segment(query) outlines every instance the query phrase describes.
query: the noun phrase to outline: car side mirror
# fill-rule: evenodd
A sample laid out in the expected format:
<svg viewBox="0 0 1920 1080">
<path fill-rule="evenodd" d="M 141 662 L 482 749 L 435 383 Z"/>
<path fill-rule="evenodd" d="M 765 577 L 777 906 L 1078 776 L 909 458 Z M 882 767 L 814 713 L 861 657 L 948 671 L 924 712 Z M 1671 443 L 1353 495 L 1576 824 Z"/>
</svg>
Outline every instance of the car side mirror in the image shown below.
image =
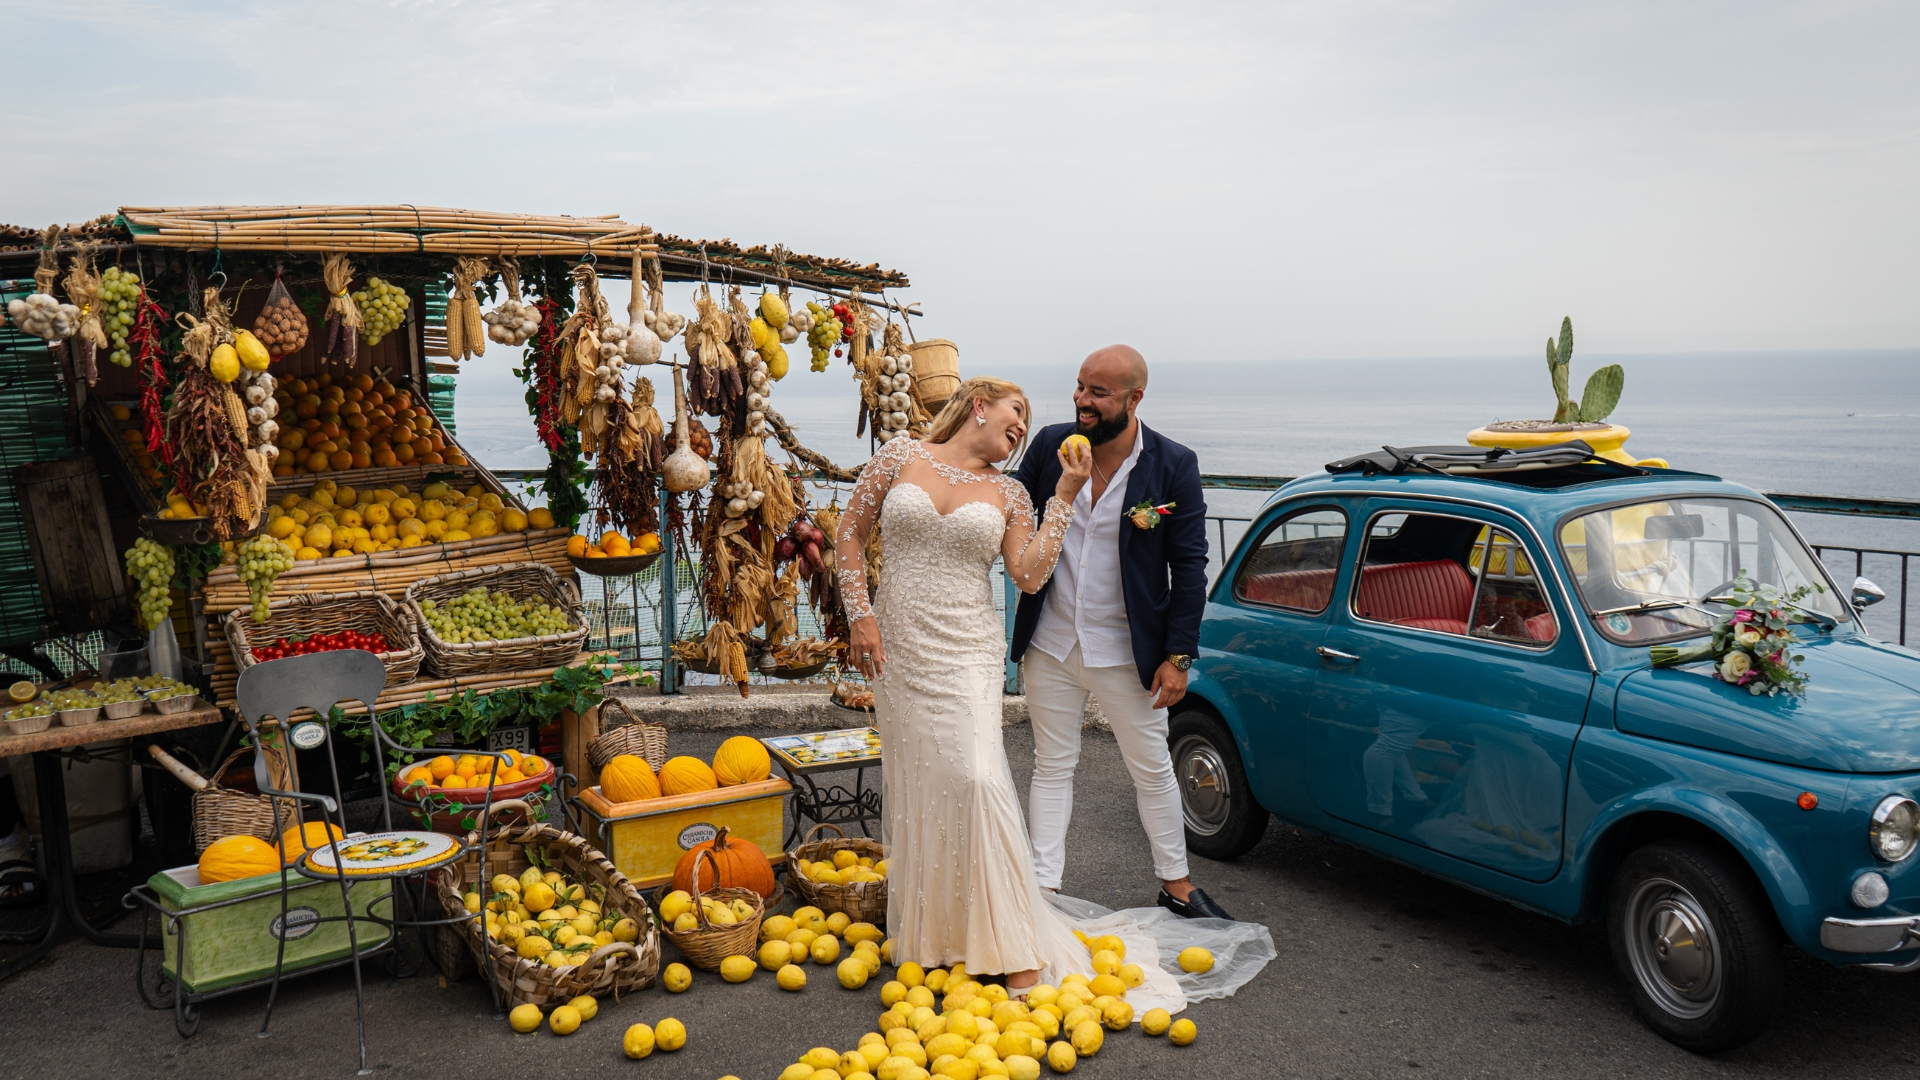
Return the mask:
<svg viewBox="0 0 1920 1080">
<path fill-rule="evenodd" d="M 1866 577 L 1856 577 L 1851 590 L 1850 601 L 1856 612 L 1886 600 L 1886 592 Z"/>
</svg>

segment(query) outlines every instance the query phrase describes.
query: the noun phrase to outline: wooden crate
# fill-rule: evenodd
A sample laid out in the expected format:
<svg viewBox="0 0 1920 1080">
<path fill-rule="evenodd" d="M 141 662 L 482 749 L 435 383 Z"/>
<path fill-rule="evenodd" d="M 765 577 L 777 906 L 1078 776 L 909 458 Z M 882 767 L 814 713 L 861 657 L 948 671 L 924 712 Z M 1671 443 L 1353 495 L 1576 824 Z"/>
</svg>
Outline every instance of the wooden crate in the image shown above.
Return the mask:
<svg viewBox="0 0 1920 1080">
<path fill-rule="evenodd" d="M 783 849 L 785 799 L 793 788 L 785 779 L 773 778 L 764 781 L 675 796 L 621 803 L 608 802 L 597 786 L 584 789 L 572 802 L 584 815 L 580 824 L 590 838 L 637 887 L 650 888 L 670 881 L 681 857 L 696 844 L 712 839 L 720 826 L 726 826 L 731 837 L 752 841 L 776 866 L 786 858 Z"/>
<path fill-rule="evenodd" d="M 127 581 L 114 541 L 95 460 L 88 454 L 73 459 L 17 466 L 12 475 L 49 625 L 62 634 L 84 633 L 130 617 Z"/>
</svg>

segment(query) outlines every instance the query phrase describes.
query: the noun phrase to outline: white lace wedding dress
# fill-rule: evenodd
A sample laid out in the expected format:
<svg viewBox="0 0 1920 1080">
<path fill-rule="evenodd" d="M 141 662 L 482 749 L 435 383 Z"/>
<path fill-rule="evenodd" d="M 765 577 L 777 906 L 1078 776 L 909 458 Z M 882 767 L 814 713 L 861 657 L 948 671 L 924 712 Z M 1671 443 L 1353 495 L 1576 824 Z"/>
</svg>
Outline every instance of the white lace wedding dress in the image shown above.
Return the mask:
<svg viewBox="0 0 1920 1080">
<path fill-rule="evenodd" d="M 1089 952 L 1036 883 L 1028 835 L 1001 736 L 1006 637 L 993 598 L 992 562 L 1003 557 L 1018 586 L 1035 591 L 1050 577 L 1072 510 L 1061 499 L 1050 499 L 1041 523 L 1024 488 L 1009 476 L 970 474 L 935 461 L 926 446 L 905 437 L 888 442 L 859 475 L 836 542 L 841 590 L 850 621 L 876 615 L 885 659 L 884 673 L 874 683 L 876 721 L 883 743 L 883 838 L 890 856 L 888 922 L 897 960 L 943 967 L 962 960 L 971 973 L 1006 973 L 1040 969 L 1047 983 L 1073 972 L 1091 973 Z M 1177 1011 L 1187 1000 L 1176 976 L 1162 969 L 1154 933 L 1125 913 L 1104 913 L 1093 933 L 1119 933 L 1148 980 L 1128 996 L 1140 1012 L 1155 1005 Z M 884 563 L 870 612 L 863 550 L 876 519 L 882 524 Z M 940 486 L 980 485 L 986 489 L 942 515 L 924 482 Z M 899 479 L 909 461 L 916 481 Z"/>
</svg>

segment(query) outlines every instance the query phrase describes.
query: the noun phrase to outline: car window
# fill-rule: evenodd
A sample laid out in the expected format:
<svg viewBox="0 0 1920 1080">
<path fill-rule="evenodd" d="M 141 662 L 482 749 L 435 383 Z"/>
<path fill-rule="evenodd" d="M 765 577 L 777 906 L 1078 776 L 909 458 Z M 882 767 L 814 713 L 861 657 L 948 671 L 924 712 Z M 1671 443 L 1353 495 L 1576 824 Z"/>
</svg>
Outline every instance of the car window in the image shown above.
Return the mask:
<svg viewBox="0 0 1920 1080">
<path fill-rule="evenodd" d="M 1557 623 L 1524 547 L 1505 530 L 1485 527 L 1476 540 L 1468 571 L 1477 577 L 1477 589 L 1469 622 L 1471 635 L 1533 647 L 1549 645 L 1557 638 Z"/>
<path fill-rule="evenodd" d="M 1352 612 L 1360 619 L 1449 634 L 1466 636 L 1476 594 L 1476 543 L 1485 526 L 1480 522 L 1446 515 L 1392 512 L 1376 516 L 1368 525 L 1365 546 L 1351 601 Z"/>
<path fill-rule="evenodd" d="M 1288 513 L 1270 525 L 1240 567 L 1234 582 L 1234 596 L 1242 601 L 1316 614 L 1326 610 L 1332 597 L 1347 531 L 1347 517 L 1340 509 L 1315 506 Z"/>
</svg>

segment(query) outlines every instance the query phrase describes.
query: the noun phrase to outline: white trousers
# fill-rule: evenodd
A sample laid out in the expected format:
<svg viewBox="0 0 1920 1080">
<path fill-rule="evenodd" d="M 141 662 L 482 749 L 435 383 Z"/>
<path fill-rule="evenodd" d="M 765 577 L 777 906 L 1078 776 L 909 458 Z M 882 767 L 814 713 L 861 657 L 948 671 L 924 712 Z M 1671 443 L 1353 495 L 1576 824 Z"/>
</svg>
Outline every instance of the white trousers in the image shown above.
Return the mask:
<svg viewBox="0 0 1920 1080">
<path fill-rule="evenodd" d="M 1035 746 L 1035 767 L 1030 789 L 1029 824 L 1036 875 L 1041 888 L 1061 888 L 1083 717 L 1089 694 L 1096 696 L 1116 738 L 1135 787 L 1138 812 L 1149 841 L 1156 873 L 1163 880 L 1177 880 L 1188 876 L 1182 808 L 1168 745 L 1168 711 L 1153 707 L 1150 693 L 1141 686 L 1134 665 L 1092 668 L 1084 666 L 1077 644 L 1064 663 L 1037 648 L 1028 649 L 1024 662 L 1024 681 Z"/>
</svg>

